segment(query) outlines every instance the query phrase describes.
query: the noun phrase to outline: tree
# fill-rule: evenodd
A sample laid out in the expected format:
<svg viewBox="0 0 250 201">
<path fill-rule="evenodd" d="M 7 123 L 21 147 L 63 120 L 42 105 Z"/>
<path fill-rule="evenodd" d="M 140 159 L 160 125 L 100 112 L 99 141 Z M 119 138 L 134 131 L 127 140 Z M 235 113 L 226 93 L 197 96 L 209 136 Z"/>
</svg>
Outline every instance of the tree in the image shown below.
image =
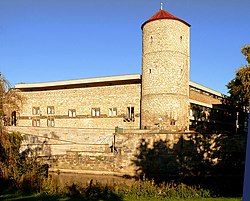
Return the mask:
<svg viewBox="0 0 250 201">
<path fill-rule="evenodd" d="M 241 52 L 245 57 L 248 63 L 248 67 L 250 63 L 250 45 L 246 45 L 242 47 Z"/>
<path fill-rule="evenodd" d="M 0 178 L 5 180 L 9 178 L 10 177 L 15 177 L 17 174 L 18 159 L 19 155 L 19 150 L 21 143 L 21 135 L 17 133 L 11 133 L 11 134 L 5 130 L 5 125 L 7 125 L 11 122 L 8 121 L 11 119 L 11 115 L 14 110 L 18 110 L 21 99 L 21 97 L 17 92 L 16 90 L 12 89 L 9 83 L 1 73 L 0 74 Z"/>
<path fill-rule="evenodd" d="M 0 72 L 0 191 L 9 184 L 13 187 L 19 188 L 21 190 L 27 192 L 37 191 L 41 190 L 41 186 L 43 185 L 43 182 L 47 175 L 48 166 L 37 161 L 37 155 L 35 150 L 28 148 L 22 152 L 20 152 L 20 149 L 22 141 L 22 135 L 18 132 L 10 132 L 4 128 L 10 125 L 13 111 L 17 111 L 20 109 L 23 100 L 20 94 L 17 90 L 11 88 L 10 84 L 4 77 Z"/>
<path fill-rule="evenodd" d="M 0 127 L 1 133 L 3 130 L 5 128 L 3 127 L 11 124 L 12 113 L 13 111 L 17 111 L 19 110 L 21 105 L 22 99 L 20 95 L 16 89 L 11 88 L 11 86 L 7 79 L 0 73 Z"/>
<path fill-rule="evenodd" d="M 247 62 L 247 65 L 240 67 L 236 72 L 235 78 L 230 81 L 227 85 L 228 91 L 230 93 L 230 97 L 233 103 L 237 104 L 236 105 L 244 107 L 248 105 L 250 100 L 250 45 L 246 45 L 242 47 L 241 52 L 244 56 Z"/>
</svg>

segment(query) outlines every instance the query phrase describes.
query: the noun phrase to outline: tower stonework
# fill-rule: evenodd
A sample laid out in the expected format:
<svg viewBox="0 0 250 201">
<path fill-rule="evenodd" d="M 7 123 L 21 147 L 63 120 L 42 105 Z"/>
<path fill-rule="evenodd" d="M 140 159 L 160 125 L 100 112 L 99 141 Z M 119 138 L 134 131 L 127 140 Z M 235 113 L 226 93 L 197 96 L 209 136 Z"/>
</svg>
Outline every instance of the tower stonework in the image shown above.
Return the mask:
<svg viewBox="0 0 250 201">
<path fill-rule="evenodd" d="M 190 54 L 190 25 L 184 21 L 163 10 L 160 10 L 148 20 L 142 24 L 142 71 L 142 86 L 141 109 L 141 129 L 157 129 L 173 131 L 183 131 L 188 129 L 189 123 L 189 88 Z"/>
</svg>

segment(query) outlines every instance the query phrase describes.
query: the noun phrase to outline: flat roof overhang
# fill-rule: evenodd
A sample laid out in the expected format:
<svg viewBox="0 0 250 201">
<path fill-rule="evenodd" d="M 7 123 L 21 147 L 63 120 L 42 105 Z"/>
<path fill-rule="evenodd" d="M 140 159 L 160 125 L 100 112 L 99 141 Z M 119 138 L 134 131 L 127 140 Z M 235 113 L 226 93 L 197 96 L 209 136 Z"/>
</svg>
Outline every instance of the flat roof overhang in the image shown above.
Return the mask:
<svg viewBox="0 0 250 201">
<path fill-rule="evenodd" d="M 220 97 L 225 97 L 225 95 L 219 92 L 204 86 L 194 82 L 190 81 L 189 84 L 190 87 L 192 87 L 196 88 L 200 90 L 203 90 L 204 91 Z"/>
<path fill-rule="evenodd" d="M 29 84 L 17 84 L 16 83 L 15 88 L 20 90 L 23 91 L 35 91 L 50 90 L 65 89 L 74 88 L 89 87 L 108 86 L 115 85 L 132 84 L 136 84 L 141 83 L 141 75 L 139 74 L 132 74 L 134 75 L 129 75 L 111 76 L 94 78 L 90 78 L 73 80 L 58 81 L 50 82 L 33 83 Z"/>
<path fill-rule="evenodd" d="M 57 81 L 47 82 L 36 83 L 24 84 L 17 84 L 16 83 L 15 88 L 20 90 L 21 91 L 36 91 L 51 90 L 64 89 L 75 88 L 88 87 L 109 86 L 115 85 L 134 84 L 141 84 L 141 74 L 132 74 L 130 75 L 108 76 L 103 77 L 91 78 L 80 79 L 72 80 Z M 201 90 L 205 91 L 218 96 L 220 97 L 224 97 L 226 96 L 221 93 L 206 87 L 194 82 L 190 81 L 189 84 L 190 87 L 194 87 Z"/>
</svg>

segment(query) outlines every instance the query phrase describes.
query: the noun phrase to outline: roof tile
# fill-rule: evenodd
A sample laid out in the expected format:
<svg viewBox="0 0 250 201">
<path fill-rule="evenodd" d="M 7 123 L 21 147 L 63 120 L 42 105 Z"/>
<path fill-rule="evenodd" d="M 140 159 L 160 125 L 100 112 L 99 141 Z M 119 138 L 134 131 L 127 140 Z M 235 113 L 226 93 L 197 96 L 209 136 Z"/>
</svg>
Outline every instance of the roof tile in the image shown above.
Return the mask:
<svg viewBox="0 0 250 201">
<path fill-rule="evenodd" d="M 146 21 L 142 24 L 141 28 L 143 29 L 144 25 L 148 23 L 149 22 L 161 19 L 168 19 L 177 20 L 181 22 L 182 22 L 188 26 L 192 26 L 191 25 L 177 17 L 164 10 L 159 10 L 159 11 Z"/>
</svg>

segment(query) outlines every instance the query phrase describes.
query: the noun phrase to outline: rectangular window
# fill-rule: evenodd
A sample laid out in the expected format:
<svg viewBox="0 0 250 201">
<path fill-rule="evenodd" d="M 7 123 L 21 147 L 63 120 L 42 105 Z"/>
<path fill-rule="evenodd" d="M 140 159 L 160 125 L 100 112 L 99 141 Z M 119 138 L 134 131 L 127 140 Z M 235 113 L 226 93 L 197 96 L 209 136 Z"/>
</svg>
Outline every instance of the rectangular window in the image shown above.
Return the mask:
<svg viewBox="0 0 250 201">
<path fill-rule="evenodd" d="M 117 116 L 117 108 L 109 108 L 108 113 L 108 114 L 110 117 L 113 116 Z"/>
<path fill-rule="evenodd" d="M 190 109 L 190 115 L 189 113 L 190 117 L 193 117 L 193 111 L 194 110 Z"/>
<path fill-rule="evenodd" d="M 134 119 L 134 107 L 127 107 L 127 117 L 130 119 Z"/>
<path fill-rule="evenodd" d="M 40 119 L 33 119 L 32 122 L 32 126 L 35 127 L 39 127 L 40 125 Z"/>
<path fill-rule="evenodd" d="M 54 106 L 48 106 L 47 109 L 47 114 L 54 114 L 55 113 Z"/>
<path fill-rule="evenodd" d="M 91 113 L 92 116 L 98 116 L 99 118 L 100 114 L 100 108 L 92 108 Z"/>
<path fill-rule="evenodd" d="M 40 107 L 33 107 L 32 110 L 32 114 L 35 115 L 39 115 L 40 113 Z"/>
<path fill-rule="evenodd" d="M 50 127 L 54 127 L 55 126 L 55 122 L 54 118 L 51 118 L 47 119 L 47 126 Z"/>
<path fill-rule="evenodd" d="M 175 125 L 175 120 L 171 120 L 170 125 L 174 125 L 173 126 Z"/>
<path fill-rule="evenodd" d="M 71 117 L 76 117 L 76 110 L 74 109 L 69 109 L 68 112 L 68 116 Z"/>
</svg>

